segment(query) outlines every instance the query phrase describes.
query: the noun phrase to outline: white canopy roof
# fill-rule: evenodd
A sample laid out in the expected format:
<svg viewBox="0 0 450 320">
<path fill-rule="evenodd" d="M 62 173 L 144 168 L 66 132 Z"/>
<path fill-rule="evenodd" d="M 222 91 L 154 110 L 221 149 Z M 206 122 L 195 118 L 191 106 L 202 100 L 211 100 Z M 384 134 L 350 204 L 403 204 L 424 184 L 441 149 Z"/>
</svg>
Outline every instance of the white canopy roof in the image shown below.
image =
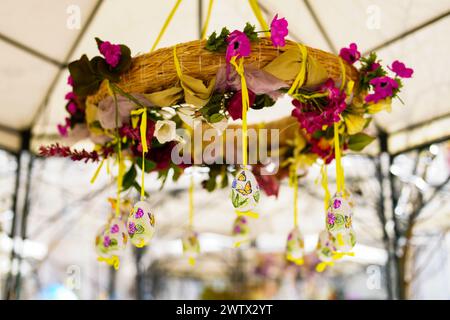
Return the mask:
<svg viewBox="0 0 450 320">
<path fill-rule="evenodd" d="M 66 83 L 67 63 L 86 53 L 90 56 L 98 54 L 94 37 L 128 45 L 135 55 L 149 50 L 175 1 L 137 0 L 133 1 L 113 0 L 104 1 L 74 0 L 43 0 L 38 3 L 21 0 L 3 0 L 0 9 L 0 49 L 3 57 L 0 61 L 0 77 L 2 81 L 0 92 L 2 107 L 0 111 L 0 146 L 13 150 L 20 148 L 20 131 L 32 127 L 35 137 L 52 137 L 56 132 L 56 124 L 64 120 L 64 95 L 69 89 Z M 356 42 L 364 53 L 376 48 L 385 63 L 398 59 L 415 69 L 414 78 L 407 81 L 401 96 L 404 106 L 397 102 L 392 113 L 379 114 L 376 118 L 378 127 L 390 133 L 401 132 L 390 139 L 390 148 L 393 152 L 449 136 L 450 67 L 448 33 L 450 29 L 450 0 L 420 0 L 391 1 L 387 0 L 336 1 L 260 0 L 260 4 L 268 22 L 276 12 L 289 20 L 290 38 L 333 53 L 352 42 Z M 205 17 L 208 0 L 185 0 L 181 4 L 160 44 L 161 47 L 199 38 L 199 8 L 201 3 Z M 216 0 L 213 8 L 209 31 L 218 30 L 223 26 L 240 29 L 248 21 L 258 24 L 247 2 L 240 0 Z M 272 111 L 256 112 L 252 120 L 271 120 Z M 290 114 L 291 107 L 280 102 L 277 107 L 280 115 Z M 72 23 L 79 14 L 80 26 Z"/>
</svg>

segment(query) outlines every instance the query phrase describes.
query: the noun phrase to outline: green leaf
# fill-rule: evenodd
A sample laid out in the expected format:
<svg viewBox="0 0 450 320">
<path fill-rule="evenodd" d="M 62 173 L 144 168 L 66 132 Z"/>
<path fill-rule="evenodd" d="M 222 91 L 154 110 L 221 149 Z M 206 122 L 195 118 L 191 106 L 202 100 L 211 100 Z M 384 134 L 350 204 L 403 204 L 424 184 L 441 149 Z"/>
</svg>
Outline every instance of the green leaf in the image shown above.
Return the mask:
<svg viewBox="0 0 450 320">
<path fill-rule="evenodd" d="M 229 31 L 225 26 L 221 31 L 220 35 L 218 37 L 216 32 L 213 32 L 208 39 L 205 48 L 210 51 L 217 52 L 223 52 L 227 49 L 227 44 L 226 40 L 230 32 Z"/>
<path fill-rule="evenodd" d="M 255 26 L 247 22 L 245 27 L 243 31 L 249 39 L 250 41 L 254 41 L 258 40 L 258 35 L 255 31 Z"/>
<path fill-rule="evenodd" d="M 224 115 L 219 113 L 216 113 L 212 115 L 209 118 L 209 122 L 212 123 L 216 123 L 221 121 L 224 117 Z"/>
<path fill-rule="evenodd" d="M 362 150 L 376 138 L 364 133 L 357 133 L 359 134 L 352 135 L 349 137 L 348 144 L 349 149 L 353 151 L 360 151 Z"/>
<path fill-rule="evenodd" d="M 261 94 L 263 95 L 258 95 L 256 96 L 254 104 L 251 106 L 250 107 L 257 110 L 262 109 L 265 107 L 269 107 L 274 105 L 275 103 L 275 101 L 269 96 L 265 94 Z"/>
<path fill-rule="evenodd" d="M 145 229 L 144 228 L 141 224 L 136 224 L 136 232 L 134 233 L 138 234 L 142 234 L 143 233 Z"/>
<path fill-rule="evenodd" d="M 129 189 L 134 184 L 137 174 L 134 163 L 133 163 L 129 169 L 125 174 L 123 177 L 122 187 L 122 191 L 125 191 Z"/>
<path fill-rule="evenodd" d="M 258 191 L 256 191 L 253 196 L 254 200 L 257 202 L 259 202 L 260 196 L 260 192 Z"/>
<path fill-rule="evenodd" d="M 145 165 L 144 163 L 145 168 L 145 172 L 148 173 L 152 171 L 156 166 L 156 163 L 150 160 L 146 159 L 145 160 Z M 136 163 L 138 167 L 142 170 L 142 157 L 136 157 Z"/>
<path fill-rule="evenodd" d="M 73 79 L 74 85 L 74 91 L 76 95 L 80 97 L 84 97 L 93 93 L 98 90 L 100 84 L 103 79 L 96 71 L 91 64 L 91 63 L 86 55 L 83 55 L 80 59 L 75 61 L 71 62 L 68 66 L 69 71 Z"/>
<path fill-rule="evenodd" d="M 116 239 L 111 239 L 110 247 L 111 246 L 117 246 L 118 243 Z"/>
</svg>

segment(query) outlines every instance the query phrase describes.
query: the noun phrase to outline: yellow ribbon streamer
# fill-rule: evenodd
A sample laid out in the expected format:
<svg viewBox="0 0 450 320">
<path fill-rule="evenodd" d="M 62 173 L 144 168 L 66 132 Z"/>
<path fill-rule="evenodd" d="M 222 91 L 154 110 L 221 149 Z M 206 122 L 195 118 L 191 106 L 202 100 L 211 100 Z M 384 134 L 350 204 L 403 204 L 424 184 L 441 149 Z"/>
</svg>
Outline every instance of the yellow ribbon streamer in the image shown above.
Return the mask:
<svg viewBox="0 0 450 320">
<path fill-rule="evenodd" d="M 330 194 L 328 186 L 328 182 L 327 167 L 325 163 L 321 165 L 321 177 L 322 175 L 321 183 L 325 193 L 324 198 L 324 208 L 325 212 L 326 212 L 328 208 L 328 204 L 330 199 Z"/>
<path fill-rule="evenodd" d="M 214 0 L 210 0 L 209 3 L 208 7 L 207 14 L 204 26 L 203 26 L 201 34 L 201 38 L 202 40 L 206 38 L 206 35 L 210 19 L 213 5 L 214 4 Z"/>
<path fill-rule="evenodd" d="M 117 255 L 113 255 L 113 256 L 109 258 L 99 257 L 96 259 L 100 262 L 104 262 L 111 266 L 113 266 L 115 270 L 118 270 L 120 265 L 120 260 Z"/>
<path fill-rule="evenodd" d="M 192 228 L 193 224 L 194 205 L 194 184 L 193 171 L 192 174 L 190 178 L 189 195 L 189 227 Z"/>
<path fill-rule="evenodd" d="M 291 95 L 301 87 L 304 83 L 306 76 L 306 69 L 307 51 L 306 47 L 300 44 L 297 44 L 300 50 L 302 58 L 302 61 L 299 72 L 292 85 L 288 92 L 289 95 Z"/>
<path fill-rule="evenodd" d="M 341 161 L 340 138 L 339 140 L 339 123 L 341 122 L 337 122 L 335 123 L 334 124 L 334 145 L 335 149 L 336 171 L 336 175 L 337 191 L 341 193 L 344 189 L 344 175 L 342 166 Z"/>
<path fill-rule="evenodd" d="M 239 216 L 246 216 L 252 218 L 258 218 L 259 216 L 259 214 L 255 212 L 251 211 L 247 211 L 243 212 L 241 211 L 235 210 L 236 215 Z"/>
<path fill-rule="evenodd" d="M 159 43 L 168 26 L 174 15 L 182 0 L 177 0 L 176 4 L 174 6 L 165 21 L 161 30 L 160 31 L 156 40 L 152 47 L 150 52 L 153 52 Z"/>
<path fill-rule="evenodd" d="M 338 260 L 344 257 L 345 256 L 354 256 L 354 252 L 338 252 L 334 251 L 333 254 L 332 258 L 335 260 Z"/>
<path fill-rule="evenodd" d="M 95 181 L 104 163 L 105 159 L 102 159 L 102 160 L 96 170 L 93 176 L 90 181 L 90 182 L 92 185 Z"/>
<path fill-rule="evenodd" d="M 297 265 L 303 265 L 304 263 L 304 259 L 302 258 L 294 258 L 291 254 L 287 254 L 286 258 L 287 260 L 292 262 L 296 264 Z"/>
<path fill-rule="evenodd" d="M 240 77 L 241 82 L 242 102 L 242 151 L 243 165 L 244 169 L 248 164 L 247 131 L 247 111 L 249 107 L 249 98 L 248 89 L 244 73 L 244 58 L 240 58 L 239 65 L 236 62 L 236 57 L 232 57 L 230 63 L 235 67 L 236 71 Z"/>
<path fill-rule="evenodd" d="M 265 32 L 266 30 L 265 34 L 268 38 L 270 36 L 269 27 L 267 23 L 263 17 L 262 13 L 257 0 L 249 0 L 249 3 L 252 9 L 254 14 L 258 21 L 261 27 Z"/>
<path fill-rule="evenodd" d="M 147 138 L 146 139 L 147 127 L 147 110 L 146 107 L 131 111 L 131 115 L 133 116 L 137 116 L 141 115 L 140 133 L 142 148 L 142 162 L 141 167 L 142 171 L 141 182 L 141 199 L 142 201 L 145 197 L 145 190 L 144 186 L 145 182 L 145 156 L 148 151 Z M 136 121 L 133 125 L 134 126 L 136 125 Z"/>
</svg>

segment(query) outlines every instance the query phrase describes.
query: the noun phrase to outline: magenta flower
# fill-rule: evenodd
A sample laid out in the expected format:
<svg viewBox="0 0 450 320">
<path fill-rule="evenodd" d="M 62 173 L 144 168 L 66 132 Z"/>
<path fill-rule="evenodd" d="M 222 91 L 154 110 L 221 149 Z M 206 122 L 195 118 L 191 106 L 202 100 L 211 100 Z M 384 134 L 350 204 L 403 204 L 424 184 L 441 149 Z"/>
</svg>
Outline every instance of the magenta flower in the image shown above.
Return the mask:
<svg viewBox="0 0 450 320">
<path fill-rule="evenodd" d="M 103 242 L 104 247 L 109 247 L 111 244 L 111 240 L 109 236 L 105 236 Z"/>
<path fill-rule="evenodd" d="M 242 117 L 242 92 L 243 91 L 239 90 L 233 96 L 228 103 L 227 107 L 227 111 L 228 111 L 233 120 L 241 119 Z M 248 90 L 249 98 L 249 106 L 251 106 L 254 104 L 256 96 L 255 93 L 250 90 Z"/>
<path fill-rule="evenodd" d="M 128 233 L 129 235 L 133 235 L 136 231 L 137 230 L 135 224 L 136 223 L 130 222 L 128 224 Z"/>
<path fill-rule="evenodd" d="M 293 233 L 292 232 L 288 234 L 288 241 L 291 241 L 293 238 Z"/>
<path fill-rule="evenodd" d="M 337 199 L 335 199 L 333 205 L 334 209 L 336 209 L 340 208 L 341 204 L 341 200 Z"/>
<path fill-rule="evenodd" d="M 73 87 L 73 83 L 74 85 L 73 80 L 73 79 L 71 75 L 69 75 L 67 79 L 67 84 Z"/>
<path fill-rule="evenodd" d="M 121 50 L 120 45 L 111 44 L 109 41 L 105 41 L 101 43 L 99 47 L 100 53 L 104 56 L 107 63 L 109 65 L 113 68 L 115 68 L 118 64 L 120 60 L 121 54 Z"/>
<path fill-rule="evenodd" d="M 114 234 L 114 233 L 118 233 L 119 231 L 119 226 L 116 224 L 115 224 L 111 227 L 110 232 Z"/>
<path fill-rule="evenodd" d="M 401 62 L 397 60 L 393 62 L 391 67 L 388 67 L 389 69 L 395 73 L 396 73 L 396 75 L 402 78 L 411 78 L 414 71 L 412 68 L 407 68 L 404 63 Z"/>
<path fill-rule="evenodd" d="M 226 52 L 226 61 L 229 62 L 233 56 L 237 58 L 249 56 L 251 51 L 251 46 L 250 41 L 246 35 L 246 34 L 240 31 L 234 30 L 227 38 L 227 42 L 228 44 Z"/>
<path fill-rule="evenodd" d="M 381 100 L 394 95 L 396 89 L 398 89 L 398 85 L 397 81 L 387 76 L 381 76 L 383 77 L 378 77 L 371 80 L 370 83 L 374 89 L 374 93 L 370 94 L 365 97 L 365 101 L 369 103 L 370 102 L 376 103 Z"/>
<path fill-rule="evenodd" d="M 379 63 L 375 62 L 371 64 L 369 68 L 369 72 L 372 72 L 377 70 L 381 65 Z"/>
<path fill-rule="evenodd" d="M 63 137 L 67 137 L 68 135 L 68 129 L 70 128 L 71 124 L 70 120 L 69 118 L 65 118 L 65 123 L 64 125 L 60 124 L 57 125 L 57 127 L 59 134 Z"/>
<path fill-rule="evenodd" d="M 286 43 L 285 38 L 288 34 L 288 23 L 286 19 L 284 18 L 278 19 L 278 14 L 276 14 L 271 23 L 271 39 L 274 47 L 284 47 Z"/>
<path fill-rule="evenodd" d="M 70 101 L 71 100 L 75 100 L 76 98 L 76 96 L 74 92 L 69 92 L 65 95 L 65 99 Z"/>
<path fill-rule="evenodd" d="M 327 216 L 327 222 L 329 225 L 333 225 L 335 222 L 336 218 L 334 214 L 330 212 L 329 212 Z"/>
<path fill-rule="evenodd" d="M 136 214 L 135 213 L 135 218 L 140 218 L 144 215 L 144 211 L 140 208 L 138 208 Z"/>
<path fill-rule="evenodd" d="M 341 58 L 350 64 L 352 64 L 359 60 L 361 56 L 361 53 L 357 50 L 357 46 L 355 43 L 351 43 L 348 48 L 343 48 L 340 50 L 340 54 L 339 54 Z"/>
<path fill-rule="evenodd" d="M 77 110 L 77 106 L 74 102 L 70 102 L 67 106 L 67 111 L 72 115 L 74 115 L 75 114 Z"/>
<path fill-rule="evenodd" d="M 241 230 L 241 227 L 238 225 L 237 225 L 234 227 L 234 231 L 233 229 L 234 234 L 240 234 Z"/>
</svg>

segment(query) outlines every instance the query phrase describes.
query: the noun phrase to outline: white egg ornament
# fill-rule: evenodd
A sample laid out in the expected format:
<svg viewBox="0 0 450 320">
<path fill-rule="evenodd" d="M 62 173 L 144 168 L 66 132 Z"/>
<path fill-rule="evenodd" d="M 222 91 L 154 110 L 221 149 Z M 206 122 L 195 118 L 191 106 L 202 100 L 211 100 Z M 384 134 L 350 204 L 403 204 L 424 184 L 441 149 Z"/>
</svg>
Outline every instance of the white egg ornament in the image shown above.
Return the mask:
<svg viewBox="0 0 450 320">
<path fill-rule="evenodd" d="M 240 212 L 245 212 L 253 210 L 257 205 L 260 199 L 260 189 L 255 177 L 252 172 L 246 169 L 240 169 L 237 173 L 232 183 L 231 190 L 231 197 L 232 203 L 235 209 Z"/>
<path fill-rule="evenodd" d="M 330 233 L 332 235 L 333 241 L 337 251 L 341 251 L 346 252 L 351 250 L 355 244 L 355 234 L 352 227 L 352 221 L 353 209 L 347 200 L 340 194 L 336 194 L 331 200 L 327 211 L 326 224 L 327 229 Z"/>
<path fill-rule="evenodd" d="M 319 234 L 318 242 L 315 251 L 318 258 L 321 262 L 316 266 L 316 271 L 321 272 L 325 270 L 327 266 L 331 266 L 334 264 L 334 260 L 333 256 L 336 249 L 333 243 L 332 235 L 326 230 L 322 230 Z"/>
<path fill-rule="evenodd" d="M 286 259 L 298 265 L 302 265 L 304 262 L 304 242 L 302 234 L 298 228 L 294 228 L 288 235 L 286 246 Z"/>
<path fill-rule="evenodd" d="M 99 261 L 105 262 L 110 265 L 117 269 L 119 268 L 120 260 L 120 256 L 126 246 L 128 240 L 128 236 L 126 232 L 126 228 L 124 222 L 119 218 L 113 218 L 107 225 L 103 226 L 97 236 L 96 235 L 95 245 L 98 256 Z"/>
<path fill-rule="evenodd" d="M 244 243 L 249 242 L 249 238 L 250 232 L 248 224 L 248 219 L 244 216 L 237 216 L 234 222 L 232 232 L 235 241 L 234 245 L 235 247 L 239 247 Z"/>
<path fill-rule="evenodd" d="M 148 202 L 142 201 L 138 201 L 134 206 L 132 211 L 130 212 L 127 223 L 127 228 L 128 234 L 130 238 L 130 242 L 137 247 L 141 248 L 148 245 L 154 234 L 155 230 L 155 217 L 150 206 Z"/>
<path fill-rule="evenodd" d="M 188 257 L 189 262 L 191 265 L 195 265 L 195 261 L 200 252 L 200 245 L 198 237 L 198 235 L 195 231 L 191 230 L 188 230 L 185 234 L 182 239 L 182 243 L 183 251 L 184 255 Z"/>
</svg>

